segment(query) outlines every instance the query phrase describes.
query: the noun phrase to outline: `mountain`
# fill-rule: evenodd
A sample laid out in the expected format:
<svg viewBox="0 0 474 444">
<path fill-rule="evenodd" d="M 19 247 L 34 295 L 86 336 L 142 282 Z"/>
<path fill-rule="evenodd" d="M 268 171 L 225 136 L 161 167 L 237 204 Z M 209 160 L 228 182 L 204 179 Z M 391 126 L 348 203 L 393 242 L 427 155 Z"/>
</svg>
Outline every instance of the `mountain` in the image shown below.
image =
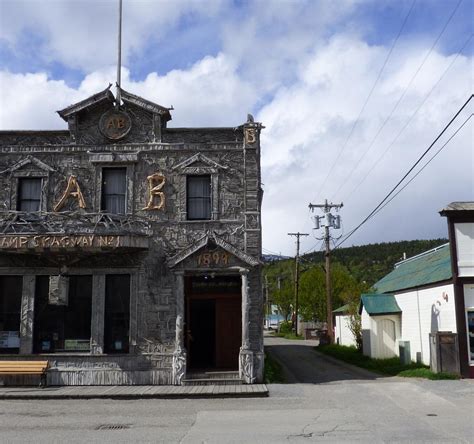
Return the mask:
<svg viewBox="0 0 474 444">
<path fill-rule="evenodd" d="M 370 286 L 394 269 L 394 264 L 404 259 L 404 255 L 408 258 L 416 255 L 441 245 L 447 243 L 447 239 L 441 239 L 404 241 L 372 244 L 343 248 L 339 248 L 331 252 L 332 262 L 337 262 L 344 266 L 355 279 L 360 282 L 365 282 Z M 307 269 L 316 264 L 324 263 L 324 252 L 320 251 L 307 254 L 301 257 L 301 271 L 303 272 Z M 291 275 L 294 262 L 293 258 L 282 260 L 279 267 L 287 269 Z M 265 267 L 271 267 L 271 263 L 265 265 Z"/>
</svg>

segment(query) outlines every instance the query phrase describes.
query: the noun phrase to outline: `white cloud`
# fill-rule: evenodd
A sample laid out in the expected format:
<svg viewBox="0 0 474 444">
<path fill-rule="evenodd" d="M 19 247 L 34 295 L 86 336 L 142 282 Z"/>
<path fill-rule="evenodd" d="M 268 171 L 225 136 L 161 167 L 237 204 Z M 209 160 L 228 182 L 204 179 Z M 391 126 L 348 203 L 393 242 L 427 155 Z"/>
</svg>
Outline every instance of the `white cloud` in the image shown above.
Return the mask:
<svg viewBox="0 0 474 444">
<path fill-rule="evenodd" d="M 256 96 L 252 86 L 240 79 L 237 73 L 237 67 L 231 59 L 223 54 L 213 57 L 205 57 L 187 70 L 173 70 L 163 76 L 151 72 L 143 81 L 134 81 L 130 79 L 130 72 L 125 67 L 122 71 L 122 84 L 123 88 L 164 106 L 174 106 L 173 119 L 170 126 L 237 126 L 245 121 L 248 112 L 252 107 Z M 115 67 L 110 67 L 90 73 L 86 76 L 77 89 L 71 88 L 62 81 L 50 80 L 45 73 L 29 74 L 15 74 L 0 70 L 0 92 L 1 102 L 8 105 L 0 108 L 0 129 L 53 129 L 64 128 L 65 124 L 54 112 L 104 89 L 115 77 Z"/>
<path fill-rule="evenodd" d="M 22 39 L 26 32 L 33 36 L 34 43 L 41 42 L 40 54 L 46 62 L 54 60 L 73 68 L 79 68 L 89 72 L 116 63 L 117 51 L 118 1 L 114 0 L 101 1 L 91 0 L 47 0 L 16 0 L 0 4 L 0 38 L 7 42 L 11 50 L 19 52 L 24 51 Z M 190 0 L 170 1 L 143 1 L 123 2 L 123 59 L 125 63 L 132 51 L 140 51 L 147 42 L 150 37 L 160 38 L 183 17 L 190 16 L 199 17 L 213 16 L 220 10 L 221 0 L 208 0 L 202 1 Z"/>
<path fill-rule="evenodd" d="M 472 91 L 472 57 L 459 56 L 439 86 L 376 168 L 367 176 L 369 169 L 391 142 L 455 56 L 433 52 L 358 169 L 352 170 L 410 81 L 431 44 L 426 41 L 407 41 L 397 46 L 345 150 L 324 187 L 320 188 L 355 122 L 387 54 L 388 47 L 372 45 L 363 40 L 350 16 L 358 2 L 282 2 L 255 2 L 245 9 L 247 16 L 232 16 L 221 7 L 227 2 L 207 2 L 208 8 L 202 8 L 200 2 L 137 2 L 128 12 L 125 54 L 143 47 L 151 33 L 164 33 L 188 13 L 222 17 L 221 34 L 212 37 L 223 40 L 222 52 L 214 56 L 207 56 L 185 69 L 173 70 L 165 74 L 151 72 L 141 81 L 134 80 L 128 69 L 123 69 L 123 88 L 165 106 L 174 105 L 172 126 L 233 126 L 242 123 L 250 110 L 266 127 L 262 134 L 262 162 L 265 190 L 263 214 L 265 248 L 289 254 L 294 253 L 294 239 L 287 238 L 286 233 L 301 230 L 312 231 L 307 206 L 309 202 L 320 202 L 326 198 L 344 199 L 342 215 L 346 232 L 364 218 L 426 148 Z M 29 74 L 0 72 L 0 89 L 3 106 L 0 110 L 0 127 L 7 129 L 34 129 L 65 128 L 64 122 L 53 112 L 101 90 L 115 80 L 115 37 L 114 2 L 92 2 L 93 12 L 68 1 L 65 7 L 50 1 L 44 11 L 20 11 L 23 1 L 7 18 L 1 34 L 15 48 L 22 30 L 36 23 L 45 36 L 44 55 L 72 66 L 85 67 L 88 73 L 75 89 L 63 82 L 52 80 L 44 73 Z M 415 238 L 446 236 L 445 222 L 436 211 L 453 200 L 473 200 L 472 121 L 408 188 L 374 219 L 349 240 L 348 244 Z M 302 251 L 316 244 L 315 238 L 303 239 Z M 353 193 L 354 187 L 366 176 L 364 183 Z M 333 32 L 335 24 L 342 30 Z"/>
<path fill-rule="evenodd" d="M 349 175 L 409 82 L 426 51 L 425 47 L 397 53 L 373 94 L 347 146 L 323 189 L 319 189 L 349 134 L 386 55 L 387 48 L 371 46 L 349 37 L 337 36 L 325 47 L 311 55 L 302 66 L 298 79 L 291 87 L 282 87 L 257 116 L 267 127 L 262 137 L 263 149 L 263 178 L 265 183 L 264 222 L 264 245 L 275 251 L 292 252 L 294 239 L 284 239 L 283 233 L 312 229 L 307 206 L 309 202 L 323 202 L 325 198 L 341 199 L 347 197 L 405 124 L 453 58 L 433 53 L 368 154 L 350 179 Z M 382 212 L 351 238 L 348 244 L 443 236 L 447 235 L 445 222 L 436 211 L 453 200 L 472 200 L 474 195 L 473 182 L 474 173 L 472 147 L 469 129 L 465 128 L 413 183 Z M 358 190 L 346 201 L 342 214 L 346 231 L 362 221 L 416 160 L 471 93 L 470 59 L 461 55 L 433 94 L 383 159 Z M 303 240 L 303 250 L 317 243 L 313 238 Z M 343 183 L 341 192 L 334 195 Z"/>
</svg>

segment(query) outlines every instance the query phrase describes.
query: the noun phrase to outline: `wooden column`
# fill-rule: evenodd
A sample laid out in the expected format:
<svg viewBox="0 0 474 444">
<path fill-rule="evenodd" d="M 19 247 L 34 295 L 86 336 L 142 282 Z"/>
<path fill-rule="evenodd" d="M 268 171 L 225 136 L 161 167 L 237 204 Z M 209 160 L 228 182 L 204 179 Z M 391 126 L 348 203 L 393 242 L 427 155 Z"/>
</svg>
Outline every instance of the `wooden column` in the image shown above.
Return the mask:
<svg viewBox="0 0 474 444">
<path fill-rule="evenodd" d="M 105 301 L 105 274 L 94 274 L 92 282 L 92 305 L 91 328 L 91 354 L 102 354 L 104 349 L 104 323 Z"/>
<path fill-rule="evenodd" d="M 36 279 L 36 275 L 23 275 L 23 282 L 22 291 L 21 312 L 20 335 L 20 354 L 29 354 L 33 353 L 33 337 L 34 315 L 35 289 Z"/>
<path fill-rule="evenodd" d="M 245 269 L 240 271 L 242 284 L 241 288 L 242 304 L 242 349 L 246 350 L 250 349 L 249 328 L 249 320 L 248 287 L 248 274 L 249 270 Z"/>
</svg>

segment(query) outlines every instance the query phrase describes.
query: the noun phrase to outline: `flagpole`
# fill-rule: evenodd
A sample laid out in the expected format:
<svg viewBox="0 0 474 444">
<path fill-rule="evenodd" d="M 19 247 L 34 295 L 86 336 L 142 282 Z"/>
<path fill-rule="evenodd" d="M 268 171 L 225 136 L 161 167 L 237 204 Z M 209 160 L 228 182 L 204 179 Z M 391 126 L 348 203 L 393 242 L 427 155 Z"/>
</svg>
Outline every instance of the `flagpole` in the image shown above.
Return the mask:
<svg viewBox="0 0 474 444">
<path fill-rule="evenodd" d="M 119 0 L 119 6 L 118 41 L 118 59 L 117 66 L 116 99 L 116 107 L 119 108 L 121 101 L 121 94 L 120 90 L 121 84 L 121 57 L 122 35 L 122 0 Z"/>
</svg>

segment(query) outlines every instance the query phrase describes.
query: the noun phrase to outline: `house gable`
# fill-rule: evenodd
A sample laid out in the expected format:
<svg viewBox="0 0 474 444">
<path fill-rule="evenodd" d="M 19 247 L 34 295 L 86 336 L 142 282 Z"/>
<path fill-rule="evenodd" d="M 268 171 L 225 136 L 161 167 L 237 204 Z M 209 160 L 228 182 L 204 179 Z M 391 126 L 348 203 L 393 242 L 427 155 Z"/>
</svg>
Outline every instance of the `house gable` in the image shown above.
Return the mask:
<svg viewBox="0 0 474 444">
<path fill-rule="evenodd" d="M 32 156 L 28 156 L 21 160 L 5 170 L 0 172 L 0 174 L 8 173 L 13 174 L 18 173 L 21 171 L 26 171 L 30 170 L 35 171 L 44 172 L 44 175 L 48 175 L 50 173 L 55 171 L 54 169 L 45 163 L 36 158 Z"/>
<path fill-rule="evenodd" d="M 241 267 L 254 267 L 260 264 L 258 260 L 235 247 L 212 232 L 209 232 L 201 238 L 168 260 L 167 264 L 170 268 L 174 268 L 178 266 L 185 268 L 201 268 L 203 269 Z"/>
</svg>

